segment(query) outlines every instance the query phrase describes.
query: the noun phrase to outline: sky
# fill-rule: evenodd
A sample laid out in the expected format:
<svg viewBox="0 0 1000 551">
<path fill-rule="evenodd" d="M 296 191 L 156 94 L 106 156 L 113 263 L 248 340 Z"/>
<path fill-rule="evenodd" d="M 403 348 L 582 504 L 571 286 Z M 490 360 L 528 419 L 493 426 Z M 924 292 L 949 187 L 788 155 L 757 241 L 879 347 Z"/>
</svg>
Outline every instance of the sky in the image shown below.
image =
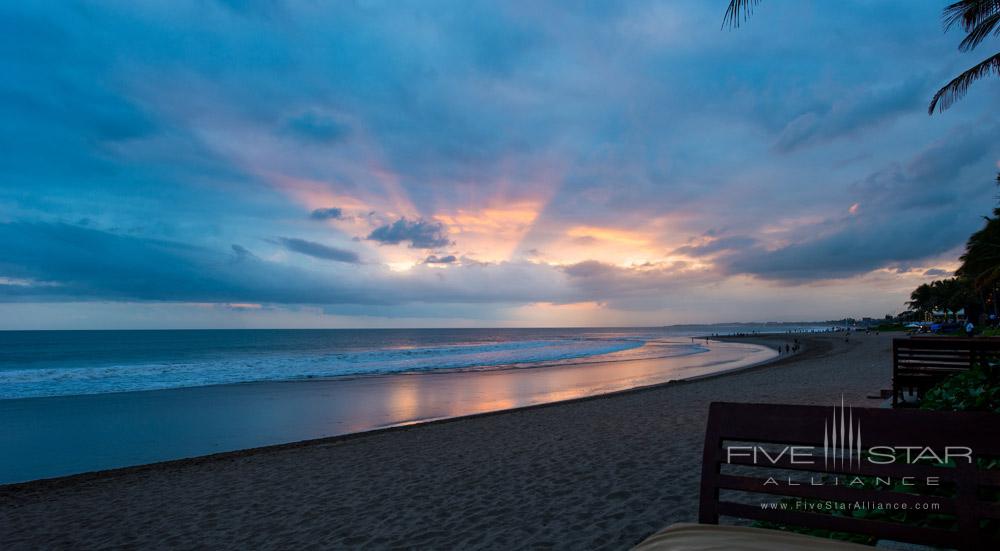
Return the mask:
<svg viewBox="0 0 1000 551">
<path fill-rule="evenodd" d="M 0 11 L 0 329 L 303 327 L 595 326 L 836 319 L 898 313 L 915 285 L 952 274 L 965 241 L 997 203 L 996 174 L 1000 166 L 1000 80 L 982 80 L 951 110 L 928 117 L 926 107 L 936 88 L 996 49 L 996 38 L 969 54 L 956 50 L 962 35 L 941 29 L 942 2 L 877 1 L 815 2 L 764 0 L 740 29 L 721 28 L 726 0 L 605 2 L 473 1 L 217 1 L 109 2 L 7 2 Z"/>
</svg>

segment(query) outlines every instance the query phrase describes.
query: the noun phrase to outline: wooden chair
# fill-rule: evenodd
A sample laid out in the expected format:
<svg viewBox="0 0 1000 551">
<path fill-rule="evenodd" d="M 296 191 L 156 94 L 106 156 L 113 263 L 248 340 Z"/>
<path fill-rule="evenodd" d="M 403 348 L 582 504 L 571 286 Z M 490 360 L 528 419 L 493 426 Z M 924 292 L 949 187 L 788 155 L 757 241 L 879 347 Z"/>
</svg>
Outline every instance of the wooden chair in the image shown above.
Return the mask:
<svg viewBox="0 0 1000 551">
<path fill-rule="evenodd" d="M 949 376 L 967 370 L 978 362 L 1000 361 L 1000 339 L 989 338 L 921 337 L 893 339 L 892 349 L 893 355 L 893 407 L 914 403 L 906 400 L 906 395 L 915 396 L 917 403 L 927 391 Z"/>
<path fill-rule="evenodd" d="M 711 403 L 704 447 L 699 516 L 700 525 L 718 525 L 721 517 L 768 522 L 793 527 L 851 533 L 882 539 L 967 550 L 1000 549 L 996 528 L 1000 518 L 1000 504 L 983 492 L 1000 489 L 1000 471 L 979 468 L 979 460 L 1000 457 L 1000 414 L 981 413 L 761 404 Z M 794 503 L 816 503 L 815 499 L 836 505 L 860 502 L 905 504 L 907 508 L 928 507 L 933 514 L 951 517 L 950 527 L 932 527 L 901 523 L 885 518 L 879 520 L 795 508 Z M 942 457 L 949 450 L 955 456 L 950 466 L 899 461 L 886 464 L 875 464 L 888 459 L 872 453 L 907 446 L 914 447 L 913 456 L 929 447 Z M 914 483 L 925 482 L 929 476 L 938 482 L 934 497 L 899 491 L 889 484 L 901 481 L 906 476 Z M 732 537 L 734 529 L 747 542 L 774 536 L 775 531 L 758 528 L 718 527 Z M 639 545 L 644 549 L 672 549 L 670 527 Z M 880 486 L 847 484 L 856 477 L 879 477 L 890 482 Z M 806 542 L 805 548 L 833 543 L 810 536 L 793 535 Z M 767 548 L 759 544 L 742 546 L 729 543 L 723 547 L 752 549 Z M 749 450 L 770 450 L 769 456 L 754 458 Z M 800 454 L 791 458 L 785 446 L 798 446 Z M 821 485 L 811 485 L 810 476 L 826 482 Z M 788 485 L 789 475 L 803 484 Z M 834 476 L 841 477 L 838 486 L 831 483 Z M 761 505 L 775 502 L 775 509 Z M 791 542 L 773 544 L 792 547 Z M 682 544 L 690 550 L 700 547 Z M 690 531 L 693 524 L 681 528 Z"/>
</svg>

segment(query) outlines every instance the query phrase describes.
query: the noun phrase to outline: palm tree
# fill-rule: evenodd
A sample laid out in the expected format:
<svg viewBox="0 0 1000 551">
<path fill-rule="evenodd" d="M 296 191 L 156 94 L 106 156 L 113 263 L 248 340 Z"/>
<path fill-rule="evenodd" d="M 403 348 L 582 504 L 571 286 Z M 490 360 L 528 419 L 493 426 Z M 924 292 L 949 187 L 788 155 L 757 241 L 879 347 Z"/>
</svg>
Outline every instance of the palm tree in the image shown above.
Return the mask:
<svg viewBox="0 0 1000 551">
<path fill-rule="evenodd" d="M 969 282 L 963 278 L 956 277 L 950 279 L 935 281 L 930 284 L 938 307 L 942 309 L 946 314 L 950 313 L 953 320 L 957 320 L 957 312 L 962 309 L 966 309 L 968 314 L 969 306 L 973 305 L 976 301 L 972 288 Z"/>
<path fill-rule="evenodd" d="M 1000 0 L 961 0 L 946 7 L 944 11 L 945 30 L 957 24 L 968 34 L 959 45 L 959 50 L 964 52 L 974 50 L 988 35 L 1000 33 Z M 927 112 L 932 115 L 936 109 L 941 112 L 963 97 L 972 83 L 991 73 L 1000 75 L 1000 51 L 960 74 L 939 90 L 931 101 Z"/>
<path fill-rule="evenodd" d="M 998 289 L 1000 289 L 1000 207 L 993 211 L 993 218 L 987 217 L 985 227 L 972 234 L 967 242 L 965 253 L 959 259 L 963 262 L 955 274 L 971 281 L 973 286 L 980 296 L 984 298 L 990 312 L 994 314 L 998 314 Z M 997 181 L 1000 183 L 1000 174 Z"/>
<path fill-rule="evenodd" d="M 727 10 L 724 17 L 723 28 L 728 24 L 731 28 L 735 28 L 739 27 L 740 23 L 748 18 L 752 12 L 753 7 L 759 4 L 760 0 L 730 0 Z"/>
<path fill-rule="evenodd" d="M 962 277 L 955 277 L 948 279 L 935 281 L 919 285 L 911 294 L 907 306 L 920 313 L 932 313 L 936 311 L 944 311 L 946 319 L 957 319 L 957 312 L 963 308 L 967 309 L 978 303 L 968 280 Z"/>
<path fill-rule="evenodd" d="M 932 313 L 936 307 L 934 293 L 930 284 L 924 283 L 917 287 L 910 295 L 910 301 L 907 302 L 907 306 L 912 309 L 921 314 Z"/>
<path fill-rule="evenodd" d="M 991 34 L 1000 34 L 1000 0 L 960 0 L 947 6 L 944 10 L 943 16 L 946 31 L 957 24 L 968 34 L 959 45 L 960 52 L 971 51 Z M 990 74 L 1000 75 L 1000 51 L 957 76 L 935 93 L 928 108 L 928 114 L 943 111 L 965 95 L 972 83 Z M 730 0 L 724 18 L 723 27 L 736 28 L 751 15 L 753 7 L 759 4 L 760 0 Z"/>
<path fill-rule="evenodd" d="M 986 226 L 971 235 L 966 246 L 966 251 L 960 258 L 962 264 L 955 274 L 969 278 L 977 290 L 985 290 L 992 289 L 1000 280 L 1000 208 L 994 210 L 994 217 L 986 219 Z"/>
</svg>

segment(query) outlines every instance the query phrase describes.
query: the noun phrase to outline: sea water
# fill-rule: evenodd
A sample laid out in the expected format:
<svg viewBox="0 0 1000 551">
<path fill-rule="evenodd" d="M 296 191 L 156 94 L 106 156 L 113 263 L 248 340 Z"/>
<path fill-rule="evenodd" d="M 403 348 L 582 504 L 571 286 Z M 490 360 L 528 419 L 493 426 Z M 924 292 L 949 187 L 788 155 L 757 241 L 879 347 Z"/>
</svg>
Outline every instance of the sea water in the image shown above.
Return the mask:
<svg viewBox="0 0 1000 551">
<path fill-rule="evenodd" d="M 305 440 L 585 397 L 736 369 L 771 358 L 777 353 L 759 345 L 706 341 L 692 336 L 717 333 L 786 332 L 788 327 L 709 327 L 609 329 L 262 330 L 200 331 L 46 331 L 0 332 L 0 451 L 0 484 Z"/>
<path fill-rule="evenodd" d="M 662 337 L 665 331 L 653 329 L 418 329 L 410 330 L 206 330 L 136 331 L 22 331 L 0 332 L 0 399 L 77 395 L 204 386 L 234 383 L 410 373 L 438 370 L 464 370 L 521 367 L 544 367 L 572 361 L 599 361 L 678 356 L 703 352 L 705 348 L 693 343 L 660 343 L 652 348 L 643 346 Z"/>
</svg>

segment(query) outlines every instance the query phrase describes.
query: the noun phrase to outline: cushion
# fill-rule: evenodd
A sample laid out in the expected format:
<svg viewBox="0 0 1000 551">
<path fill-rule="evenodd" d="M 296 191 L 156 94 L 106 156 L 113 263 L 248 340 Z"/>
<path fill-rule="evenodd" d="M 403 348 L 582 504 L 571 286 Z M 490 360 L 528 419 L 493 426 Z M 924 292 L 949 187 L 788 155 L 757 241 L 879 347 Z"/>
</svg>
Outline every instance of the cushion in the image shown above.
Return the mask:
<svg viewBox="0 0 1000 551">
<path fill-rule="evenodd" d="M 707 551 L 711 550 L 732 551 L 816 550 L 821 551 L 872 551 L 871 547 L 852 543 L 775 530 L 749 527 L 684 523 L 679 523 L 653 534 L 635 547 L 635 551 Z"/>
</svg>

